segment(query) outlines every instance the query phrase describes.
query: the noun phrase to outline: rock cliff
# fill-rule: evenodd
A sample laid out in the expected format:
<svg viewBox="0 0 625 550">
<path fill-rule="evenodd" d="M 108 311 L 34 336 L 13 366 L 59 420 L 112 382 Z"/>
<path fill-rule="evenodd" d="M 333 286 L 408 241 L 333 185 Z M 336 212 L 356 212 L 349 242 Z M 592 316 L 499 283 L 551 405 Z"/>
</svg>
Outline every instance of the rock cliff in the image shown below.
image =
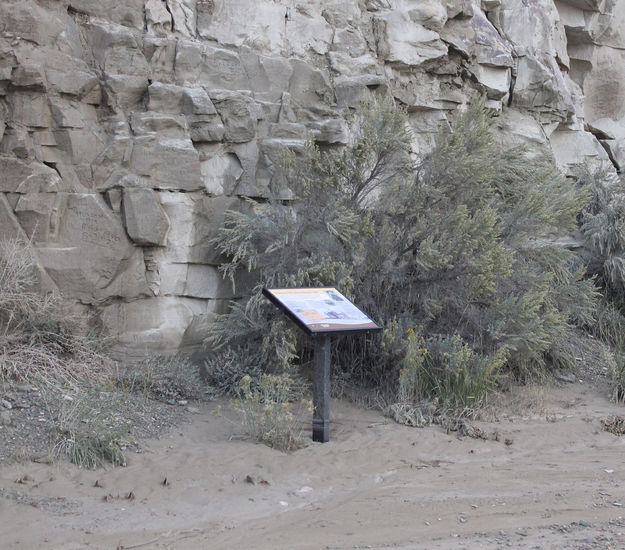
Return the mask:
<svg viewBox="0 0 625 550">
<path fill-rule="evenodd" d="M 201 322 L 225 307 L 233 292 L 217 271 L 218 258 L 208 242 L 221 225 L 225 209 L 242 207 L 245 196 L 264 197 L 272 175 L 272 164 L 282 146 L 296 146 L 312 136 L 318 143 L 340 145 L 350 138 L 343 115 L 369 94 L 388 91 L 408 110 L 417 152 L 427 150 L 434 135 L 471 99 L 486 94 L 503 139 L 550 149 L 562 171 L 572 172 L 581 164 L 620 170 L 625 163 L 625 0 L 126 0 L 3 0 L 0 4 L 0 234 L 5 237 L 21 236 L 34 241 L 45 284 L 97 314 L 116 340 L 118 353 L 131 357 L 151 352 L 171 352 L 202 340 Z"/>
</svg>

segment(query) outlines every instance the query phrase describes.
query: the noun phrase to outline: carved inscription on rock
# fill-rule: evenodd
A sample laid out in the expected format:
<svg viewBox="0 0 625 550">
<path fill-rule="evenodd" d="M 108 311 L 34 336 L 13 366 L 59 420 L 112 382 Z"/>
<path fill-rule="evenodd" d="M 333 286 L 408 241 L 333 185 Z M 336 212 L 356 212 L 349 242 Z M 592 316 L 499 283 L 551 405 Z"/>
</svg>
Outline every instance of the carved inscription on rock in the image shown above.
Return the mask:
<svg viewBox="0 0 625 550">
<path fill-rule="evenodd" d="M 109 248 L 117 248 L 126 244 L 121 223 L 110 213 L 105 210 L 106 206 L 99 204 L 95 196 L 87 195 L 80 195 L 76 197 L 70 197 L 66 216 L 65 230 L 62 237 L 67 244 L 76 245 L 88 245 Z"/>
<path fill-rule="evenodd" d="M 119 263 L 131 256 L 132 248 L 126 236 L 120 220 L 111 212 L 100 197 L 96 195 L 72 194 L 67 197 L 68 202 L 63 224 L 59 234 L 58 245 L 64 247 L 75 247 L 81 250 L 85 264 L 97 273 L 97 279 L 102 282 L 111 278 L 118 272 Z"/>
</svg>

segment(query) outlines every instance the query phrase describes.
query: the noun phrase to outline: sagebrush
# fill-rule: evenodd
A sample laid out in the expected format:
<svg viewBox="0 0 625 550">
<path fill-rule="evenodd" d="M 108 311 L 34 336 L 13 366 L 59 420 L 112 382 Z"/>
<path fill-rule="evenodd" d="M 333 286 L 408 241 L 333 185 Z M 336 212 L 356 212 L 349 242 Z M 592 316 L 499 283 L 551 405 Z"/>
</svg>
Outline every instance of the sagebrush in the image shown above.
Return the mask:
<svg viewBox="0 0 625 550">
<path fill-rule="evenodd" d="M 388 98 L 363 105 L 352 117 L 352 141 L 345 147 L 322 150 L 311 141 L 302 151 L 286 153 L 273 178 L 276 193 L 267 200 L 249 200 L 246 210 L 228 212 L 215 245 L 229 259 L 220 268 L 234 282 L 239 271 L 252 271 L 260 282 L 247 299 L 237 303 L 213 325 L 208 341 L 214 350 L 212 362 L 222 357 L 241 368 L 237 376 L 286 371 L 301 362 L 307 345 L 288 327 L 266 331 L 282 322 L 260 294 L 262 286 L 336 286 L 385 327 L 381 337 L 336 339 L 333 362 L 344 378 L 371 389 L 383 387 L 391 402 L 404 400 L 408 383 L 403 366 L 413 352 L 410 331 L 420 326 L 419 333 L 438 347 L 451 346 L 446 355 L 431 353 L 413 377 L 412 397 L 461 407 L 492 387 L 500 370 L 522 374 L 574 367 L 574 357 L 566 353 L 568 339 L 576 337 L 575 327 L 594 322 L 598 292 L 578 256 L 557 242 L 576 228 L 578 216 L 591 197 L 587 188 L 565 179 L 549 157 L 518 148 L 505 148 L 497 138 L 492 118 L 480 100 L 455 117 L 450 132 L 440 132 L 431 153 L 415 159 L 406 114 Z M 296 199 L 287 203 L 277 199 L 284 187 L 290 189 Z"/>
</svg>

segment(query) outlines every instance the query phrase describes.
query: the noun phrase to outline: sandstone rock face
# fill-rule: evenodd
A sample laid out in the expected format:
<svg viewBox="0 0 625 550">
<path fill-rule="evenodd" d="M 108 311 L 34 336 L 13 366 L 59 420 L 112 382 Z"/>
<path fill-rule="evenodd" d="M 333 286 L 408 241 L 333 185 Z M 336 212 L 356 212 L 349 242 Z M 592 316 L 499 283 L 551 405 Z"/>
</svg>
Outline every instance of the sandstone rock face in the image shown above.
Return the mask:
<svg viewBox="0 0 625 550">
<path fill-rule="evenodd" d="M 573 174 L 582 164 L 620 171 L 625 165 L 625 0 L 191 0 L 6 0 L 0 4 L 0 236 L 31 238 L 38 252 L 42 284 L 95 311 L 116 340 L 119 357 L 131 358 L 193 346 L 202 340 L 202 324 L 237 296 L 216 270 L 220 260 L 211 243 L 228 209 L 246 209 L 245 197 L 266 197 L 280 149 L 301 147 L 310 138 L 327 147 L 339 147 L 350 139 L 346 113 L 372 94 L 389 93 L 408 110 L 417 153 L 426 151 L 439 129 L 446 128 L 456 111 L 483 94 L 498 117 L 497 128 L 504 142 L 550 151 L 563 171 Z M 289 189 L 282 190 L 284 199 L 292 198 Z"/>
</svg>

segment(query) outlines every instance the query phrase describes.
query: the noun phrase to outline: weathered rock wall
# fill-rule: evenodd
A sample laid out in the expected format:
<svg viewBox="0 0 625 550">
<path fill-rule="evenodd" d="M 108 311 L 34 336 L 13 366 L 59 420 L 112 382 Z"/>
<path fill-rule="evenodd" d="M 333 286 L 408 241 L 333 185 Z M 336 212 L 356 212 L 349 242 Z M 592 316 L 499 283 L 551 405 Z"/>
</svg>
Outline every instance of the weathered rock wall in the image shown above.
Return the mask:
<svg viewBox="0 0 625 550">
<path fill-rule="evenodd" d="M 272 175 L 272 161 L 281 147 L 298 145 L 310 136 L 324 144 L 342 144 L 350 138 L 343 114 L 372 92 L 388 90 L 409 112 L 417 151 L 426 151 L 435 133 L 475 96 L 486 94 L 490 108 L 498 113 L 502 139 L 550 148 L 564 172 L 583 164 L 601 164 L 621 170 L 625 155 L 625 0 L 126 0 L 3 0 L 0 4 L 0 234 L 33 239 L 47 286 L 55 286 L 67 297 L 96 312 L 118 341 L 118 351 L 129 357 L 172 351 L 201 340 L 201 321 L 224 308 L 233 291 L 217 272 L 218 257 L 208 243 L 221 224 L 225 209 L 243 207 L 243 196 L 264 197 Z"/>
</svg>

